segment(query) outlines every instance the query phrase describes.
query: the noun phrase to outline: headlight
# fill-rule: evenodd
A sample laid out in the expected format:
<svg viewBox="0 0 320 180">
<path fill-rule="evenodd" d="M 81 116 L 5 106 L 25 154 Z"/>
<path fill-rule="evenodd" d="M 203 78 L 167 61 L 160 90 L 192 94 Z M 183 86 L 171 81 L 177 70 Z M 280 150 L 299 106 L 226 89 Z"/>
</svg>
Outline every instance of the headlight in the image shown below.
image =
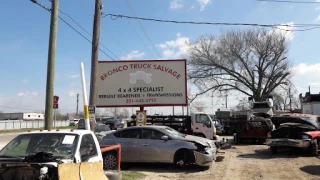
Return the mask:
<svg viewBox="0 0 320 180">
<path fill-rule="evenodd" d="M 307 135 L 302 135 L 302 139 L 309 139 L 309 136 Z"/>
</svg>

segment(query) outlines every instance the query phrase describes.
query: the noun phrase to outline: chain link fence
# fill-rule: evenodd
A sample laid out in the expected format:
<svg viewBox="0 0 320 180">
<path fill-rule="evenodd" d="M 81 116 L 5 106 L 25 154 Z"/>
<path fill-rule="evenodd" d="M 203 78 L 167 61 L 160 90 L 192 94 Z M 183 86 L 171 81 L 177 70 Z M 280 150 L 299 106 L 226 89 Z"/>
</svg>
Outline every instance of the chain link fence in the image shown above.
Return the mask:
<svg viewBox="0 0 320 180">
<path fill-rule="evenodd" d="M 0 130 L 11 130 L 16 129 L 33 128 L 43 128 L 45 124 L 45 121 L 43 120 L 24 121 L 22 121 L 24 120 L 3 120 L 5 121 L 0 121 Z M 69 126 L 69 120 L 55 120 L 57 121 L 53 122 L 53 126 L 58 127 L 62 127 Z"/>
</svg>

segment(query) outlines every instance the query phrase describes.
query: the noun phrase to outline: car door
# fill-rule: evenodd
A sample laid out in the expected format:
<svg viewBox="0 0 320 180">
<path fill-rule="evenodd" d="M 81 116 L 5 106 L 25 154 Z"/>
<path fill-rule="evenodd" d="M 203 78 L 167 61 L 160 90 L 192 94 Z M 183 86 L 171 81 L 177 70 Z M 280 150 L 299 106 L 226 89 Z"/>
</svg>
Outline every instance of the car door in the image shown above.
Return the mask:
<svg viewBox="0 0 320 180">
<path fill-rule="evenodd" d="M 172 140 L 161 140 L 161 137 L 166 134 L 158 130 L 152 129 L 143 128 L 142 131 L 141 147 L 140 156 L 140 161 L 143 162 L 172 162 Z"/>
<path fill-rule="evenodd" d="M 123 162 L 137 162 L 140 160 L 140 156 L 141 138 L 140 140 L 141 134 L 141 130 L 137 128 L 135 129 L 126 129 L 122 131 L 121 132 L 115 141 L 115 143 L 120 144 L 122 153 L 121 152 Z"/>
</svg>

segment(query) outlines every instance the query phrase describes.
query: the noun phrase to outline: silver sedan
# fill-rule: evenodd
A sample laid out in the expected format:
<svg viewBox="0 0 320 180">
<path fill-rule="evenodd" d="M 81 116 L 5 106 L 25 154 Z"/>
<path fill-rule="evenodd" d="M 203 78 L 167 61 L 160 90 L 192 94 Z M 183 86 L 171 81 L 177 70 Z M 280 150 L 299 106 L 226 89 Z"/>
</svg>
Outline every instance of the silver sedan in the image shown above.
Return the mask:
<svg viewBox="0 0 320 180">
<path fill-rule="evenodd" d="M 108 145 L 121 144 L 122 151 L 121 152 L 121 162 L 140 162 L 163 163 L 173 163 L 182 166 L 193 164 L 197 165 L 205 169 L 209 168 L 215 161 L 215 157 L 217 149 L 213 141 L 208 139 L 195 136 L 181 134 L 181 133 L 167 126 L 137 126 L 133 127 L 130 127 L 112 132 L 108 134 L 100 141 L 100 145 Z M 111 170 L 115 166 L 114 157 L 104 157 L 104 166 Z"/>
</svg>

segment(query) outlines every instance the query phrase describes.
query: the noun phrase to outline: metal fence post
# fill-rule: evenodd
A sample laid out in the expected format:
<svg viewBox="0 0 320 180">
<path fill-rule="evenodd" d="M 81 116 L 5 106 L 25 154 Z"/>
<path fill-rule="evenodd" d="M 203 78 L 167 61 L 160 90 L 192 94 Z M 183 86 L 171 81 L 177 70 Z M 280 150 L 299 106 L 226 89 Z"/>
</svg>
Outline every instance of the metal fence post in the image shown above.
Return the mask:
<svg viewBox="0 0 320 180">
<path fill-rule="evenodd" d="M 15 125 L 14 127 L 15 124 L 13 120 L 13 129 L 15 129 Z"/>
<path fill-rule="evenodd" d="M 5 129 L 7 129 L 7 121 L 5 121 Z"/>
</svg>

